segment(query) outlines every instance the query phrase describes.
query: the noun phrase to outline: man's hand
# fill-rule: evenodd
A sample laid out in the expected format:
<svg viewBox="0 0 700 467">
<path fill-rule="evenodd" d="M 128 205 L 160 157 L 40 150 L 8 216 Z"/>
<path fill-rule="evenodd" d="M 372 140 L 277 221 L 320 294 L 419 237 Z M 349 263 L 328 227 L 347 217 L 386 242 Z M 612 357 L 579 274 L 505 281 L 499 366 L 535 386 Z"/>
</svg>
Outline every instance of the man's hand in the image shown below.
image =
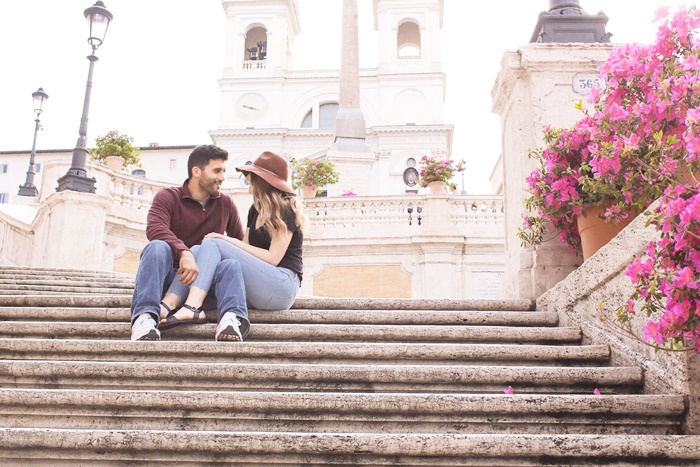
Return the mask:
<svg viewBox="0 0 700 467">
<path fill-rule="evenodd" d="M 194 257 L 191 251 L 187 250 L 182 250 L 180 256 L 179 264 L 179 268 L 176 273 L 182 275 L 179 279 L 184 285 L 190 286 L 194 282 L 198 275 L 198 268 Z"/>
</svg>

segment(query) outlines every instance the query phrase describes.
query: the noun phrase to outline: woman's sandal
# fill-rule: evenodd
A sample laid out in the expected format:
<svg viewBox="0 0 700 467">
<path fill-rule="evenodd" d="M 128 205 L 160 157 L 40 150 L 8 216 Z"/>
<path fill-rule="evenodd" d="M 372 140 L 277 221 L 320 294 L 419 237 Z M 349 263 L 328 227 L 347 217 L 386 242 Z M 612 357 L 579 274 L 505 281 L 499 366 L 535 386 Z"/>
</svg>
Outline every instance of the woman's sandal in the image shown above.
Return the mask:
<svg viewBox="0 0 700 467">
<path fill-rule="evenodd" d="M 199 307 L 194 307 L 187 304 L 183 304 L 181 308 L 187 308 L 193 312 L 193 318 L 189 319 L 179 319 L 173 314 L 168 316 L 165 320 L 166 321 L 158 324 L 158 329 L 165 330 L 174 327 L 178 325 L 189 324 L 204 324 L 208 322 L 205 315 L 203 310 Z"/>
<path fill-rule="evenodd" d="M 164 308 L 167 312 L 166 319 L 173 315 L 178 311 L 180 307 L 178 307 L 174 309 L 172 309 L 166 304 L 162 301 L 161 301 L 159 305 Z"/>
</svg>

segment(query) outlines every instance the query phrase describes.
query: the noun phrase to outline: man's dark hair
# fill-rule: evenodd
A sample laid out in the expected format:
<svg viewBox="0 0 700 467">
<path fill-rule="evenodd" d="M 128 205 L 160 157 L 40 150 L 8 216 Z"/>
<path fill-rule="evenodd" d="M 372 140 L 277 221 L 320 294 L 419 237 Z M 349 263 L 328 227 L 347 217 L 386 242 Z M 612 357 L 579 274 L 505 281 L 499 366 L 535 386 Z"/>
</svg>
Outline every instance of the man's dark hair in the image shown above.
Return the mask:
<svg viewBox="0 0 700 467">
<path fill-rule="evenodd" d="M 213 145 L 201 145 L 194 148 L 188 159 L 188 177 L 192 178 L 192 171 L 193 167 L 198 167 L 203 170 L 208 165 L 210 160 L 217 159 L 227 161 L 228 157 L 228 152 L 220 147 Z"/>
</svg>

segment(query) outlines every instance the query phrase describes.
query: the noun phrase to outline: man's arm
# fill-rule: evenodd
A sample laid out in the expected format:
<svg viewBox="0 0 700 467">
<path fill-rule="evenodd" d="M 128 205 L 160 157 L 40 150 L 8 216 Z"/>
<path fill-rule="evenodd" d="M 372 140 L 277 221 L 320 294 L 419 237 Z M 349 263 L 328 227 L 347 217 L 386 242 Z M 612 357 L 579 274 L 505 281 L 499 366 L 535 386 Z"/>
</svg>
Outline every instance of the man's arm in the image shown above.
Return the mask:
<svg viewBox="0 0 700 467">
<path fill-rule="evenodd" d="M 182 240 L 173 233 L 171 229 L 173 214 L 176 204 L 180 202 L 179 198 L 177 193 L 166 189 L 159 191 L 154 197 L 147 219 L 147 225 L 146 234 L 149 241 L 156 240 L 162 240 L 169 244 L 174 253 L 175 257 L 179 258 L 179 268 L 177 273 L 182 275 L 179 280 L 184 284 L 189 286 L 193 283 L 198 274 L 198 268 L 193 255 Z"/>
<path fill-rule="evenodd" d="M 157 240 L 161 240 L 169 244 L 176 256 L 179 256 L 181 250 L 189 250 L 182 240 L 173 233 L 171 229 L 173 213 L 177 202 L 177 193 L 166 189 L 162 189 L 154 196 L 152 204 L 147 217 L 147 223 L 146 234 L 149 241 Z"/>
</svg>

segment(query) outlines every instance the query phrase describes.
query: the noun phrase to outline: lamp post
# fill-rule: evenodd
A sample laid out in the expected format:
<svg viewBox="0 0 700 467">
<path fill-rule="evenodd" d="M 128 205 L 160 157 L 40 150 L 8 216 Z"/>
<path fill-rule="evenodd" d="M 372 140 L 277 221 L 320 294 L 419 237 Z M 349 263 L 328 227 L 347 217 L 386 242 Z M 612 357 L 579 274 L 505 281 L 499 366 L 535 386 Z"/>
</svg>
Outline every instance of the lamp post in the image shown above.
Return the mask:
<svg viewBox="0 0 700 467">
<path fill-rule="evenodd" d="M 58 192 L 67 190 L 90 193 L 95 193 L 95 178 L 87 178 L 86 173 L 86 164 L 88 152 L 87 147 L 87 133 L 88 117 L 94 62 L 99 59 L 95 54 L 98 47 L 102 44 L 110 22 L 114 16 L 105 7 L 103 1 L 99 0 L 83 12 L 88 22 L 90 32 L 88 40 L 93 52 L 87 57 L 90 63 L 78 139 L 75 149 L 73 150 L 71 166 L 67 173 L 58 179 Z"/>
<path fill-rule="evenodd" d="M 465 191 L 464 180 L 464 171 L 462 171 L 461 178 L 462 178 L 461 183 L 461 193 L 462 195 L 466 195 L 467 193 L 466 189 Z M 461 166 L 464 167 L 466 163 L 466 162 L 463 158 L 460 162 Z"/>
<path fill-rule="evenodd" d="M 36 197 L 38 194 L 38 188 L 34 185 L 35 169 L 35 153 L 38 130 L 41 128 L 40 123 L 40 115 L 42 112 L 43 102 L 48 99 L 48 95 L 44 92 L 43 88 L 40 87 L 36 92 L 32 93 L 34 104 L 34 111 L 36 114 L 34 135 L 30 158 L 29 167 L 26 176 L 25 184 L 20 185 L 18 195 L 23 196 Z"/>
</svg>

